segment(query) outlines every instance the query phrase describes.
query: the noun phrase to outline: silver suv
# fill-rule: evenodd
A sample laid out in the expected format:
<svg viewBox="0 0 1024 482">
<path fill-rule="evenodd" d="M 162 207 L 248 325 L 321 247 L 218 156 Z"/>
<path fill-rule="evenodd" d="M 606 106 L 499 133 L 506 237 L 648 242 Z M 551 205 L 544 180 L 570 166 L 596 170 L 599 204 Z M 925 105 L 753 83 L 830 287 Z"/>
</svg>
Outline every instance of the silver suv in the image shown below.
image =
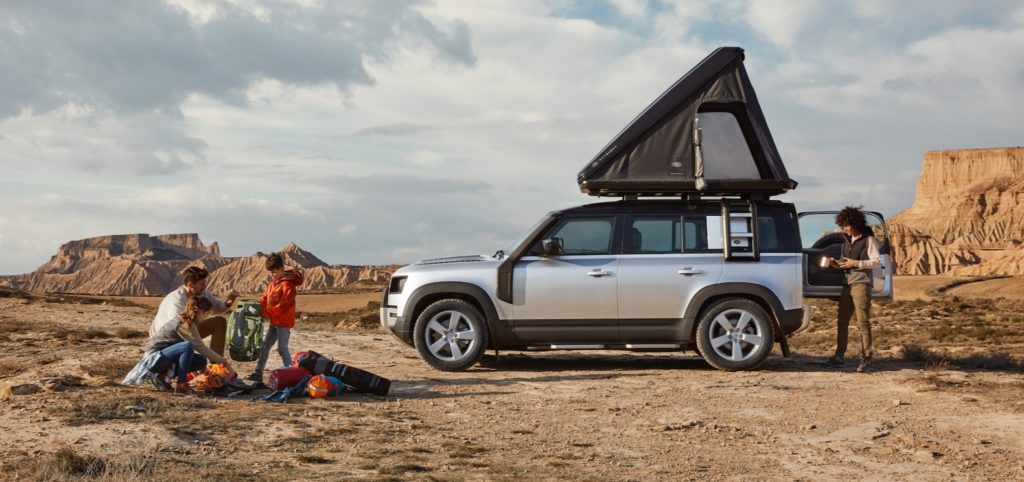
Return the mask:
<svg viewBox="0 0 1024 482">
<path fill-rule="evenodd" d="M 381 324 L 408 345 L 415 346 L 426 363 L 441 370 L 463 370 L 475 364 L 487 348 L 529 350 L 589 349 L 676 350 L 696 348 L 709 364 L 724 370 L 752 369 L 763 363 L 777 341 L 784 356 L 789 354 L 787 337 L 809 326 L 811 314 L 804 297 L 838 298 L 843 279 L 841 271 L 819 267 L 823 256 L 839 257 L 844 240 L 833 222 L 835 213 L 819 212 L 798 216 L 793 205 L 769 199 L 797 187 L 784 167 L 743 64 L 743 49 L 727 46 L 714 51 L 653 101 L 582 169 L 576 179 L 582 192 L 596 197 L 622 196 L 622 201 L 587 205 L 548 214 L 507 249 L 493 255 L 426 260 L 397 270 L 382 297 Z M 869 223 L 880 242 L 883 268 L 874 272 L 874 299 L 892 299 L 892 267 L 884 221 L 878 213 L 869 213 Z"/>
<path fill-rule="evenodd" d="M 548 214 L 507 249 L 492 256 L 471 256 L 426 260 L 397 270 L 383 294 L 380 315 L 382 325 L 406 344 L 415 347 L 426 362 L 439 370 L 463 370 L 476 364 L 487 348 L 513 350 L 687 350 L 695 347 L 710 365 L 725 370 L 754 369 L 768 357 L 776 341 L 787 355 L 786 337 L 805 329 L 811 321 L 810 306 L 803 304 L 803 297 L 837 298 L 843 280 L 839 271 L 819 267 L 822 256 L 838 257 L 843 241 L 833 222 L 835 213 L 817 212 L 798 216 L 792 204 L 769 200 L 713 200 L 637 200 L 590 204 Z M 892 299 L 891 264 L 884 221 L 878 213 L 867 214 L 883 246 L 883 269 L 875 276 L 875 299 Z"/>
</svg>

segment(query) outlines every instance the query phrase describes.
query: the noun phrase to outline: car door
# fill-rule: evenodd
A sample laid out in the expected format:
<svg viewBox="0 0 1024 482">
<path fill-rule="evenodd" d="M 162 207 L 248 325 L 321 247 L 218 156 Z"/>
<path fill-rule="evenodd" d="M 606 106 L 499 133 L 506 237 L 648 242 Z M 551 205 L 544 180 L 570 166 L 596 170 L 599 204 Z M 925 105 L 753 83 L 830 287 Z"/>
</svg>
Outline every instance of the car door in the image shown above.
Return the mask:
<svg viewBox="0 0 1024 482">
<path fill-rule="evenodd" d="M 703 287 L 716 282 L 721 275 L 723 260 L 721 252 L 711 254 L 708 249 L 706 216 L 702 215 L 638 215 L 626 216 L 624 221 L 622 254 L 619 263 L 619 331 L 624 342 L 670 341 L 686 338 L 679 331 L 686 306 L 693 295 Z"/>
<path fill-rule="evenodd" d="M 804 258 L 803 269 L 804 296 L 808 298 L 838 298 L 842 288 L 844 273 L 840 270 L 821 266 L 821 259 L 826 256 L 840 258 L 843 242 L 842 232 L 835 222 L 836 210 L 799 213 L 799 226 Z M 879 212 L 865 212 L 866 221 L 879 244 L 881 268 L 873 271 L 872 298 L 878 300 L 889 301 L 893 300 L 893 284 L 894 262 L 892 258 L 888 233 L 884 218 Z"/>
<path fill-rule="evenodd" d="M 618 215 L 580 215 L 566 215 L 536 241 L 514 267 L 513 286 L 513 328 L 518 341 L 532 343 L 590 341 L 612 342 L 618 340 L 618 306 L 617 291 L 619 258 L 617 228 L 620 220 Z M 561 254 L 542 255 L 542 244 L 543 239 L 553 239 L 561 245 Z"/>
</svg>

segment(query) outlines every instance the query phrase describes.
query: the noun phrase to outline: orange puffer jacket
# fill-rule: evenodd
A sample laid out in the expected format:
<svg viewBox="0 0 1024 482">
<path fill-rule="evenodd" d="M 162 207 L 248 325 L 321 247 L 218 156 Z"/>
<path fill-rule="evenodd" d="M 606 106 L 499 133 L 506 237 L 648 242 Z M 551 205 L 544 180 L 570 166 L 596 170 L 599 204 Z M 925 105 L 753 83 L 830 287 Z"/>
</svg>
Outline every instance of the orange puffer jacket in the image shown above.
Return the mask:
<svg viewBox="0 0 1024 482">
<path fill-rule="evenodd" d="M 296 287 L 302 284 L 304 280 L 301 272 L 294 270 L 285 270 L 280 277 L 270 282 L 260 300 L 262 307 L 262 316 L 269 318 L 272 325 L 291 329 L 295 325 Z"/>
</svg>

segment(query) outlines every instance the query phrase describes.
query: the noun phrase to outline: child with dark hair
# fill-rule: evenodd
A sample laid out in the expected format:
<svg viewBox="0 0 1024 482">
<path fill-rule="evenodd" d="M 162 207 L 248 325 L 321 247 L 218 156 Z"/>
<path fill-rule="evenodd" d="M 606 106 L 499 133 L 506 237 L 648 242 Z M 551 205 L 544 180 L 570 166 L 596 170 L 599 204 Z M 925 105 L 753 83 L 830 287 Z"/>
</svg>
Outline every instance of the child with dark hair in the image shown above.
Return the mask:
<svg viewBox="0 0 1024 482">
<path fill-rule="evenodd" d="M 296 288 L 303 283 L 303 275 L 297 270 L 285 270 L 283 255 L 274 252 L 266 259 L 265 268 L 271 273 L 271 278 L 265 291 L 260 300 L 264 317 L 269 318 L 270 324 L 264 338 L 260 356 L 255 371 L 248 377 L 250 380 L 262 382 L 263 374 L 269 355 L 270 350 L 276 342 L 278 346 L 278 352 L 282 359 L 284 367 L 290 367 L 292 363 L 289 347 L 290 333 L 295 324 Z"/>
</svg>

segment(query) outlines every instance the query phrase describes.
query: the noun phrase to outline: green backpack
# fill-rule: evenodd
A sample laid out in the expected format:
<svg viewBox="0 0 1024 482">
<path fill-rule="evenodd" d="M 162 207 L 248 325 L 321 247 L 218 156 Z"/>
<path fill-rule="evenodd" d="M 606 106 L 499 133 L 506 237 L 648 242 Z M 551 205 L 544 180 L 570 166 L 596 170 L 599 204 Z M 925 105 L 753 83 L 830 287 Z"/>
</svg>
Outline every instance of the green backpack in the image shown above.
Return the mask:
<svg viewBox="0 0 1024 482">
<path fill-rule="evenodd" d="M 263 321 L 261 304 L 255 300 L 243 300 L 238 302 L 234 311 L 230 314 L 228 324 L 228 347 L 231 359 L 238 361 L 253 361 L 259 359 L 263 340 Z"/>
</svg>

